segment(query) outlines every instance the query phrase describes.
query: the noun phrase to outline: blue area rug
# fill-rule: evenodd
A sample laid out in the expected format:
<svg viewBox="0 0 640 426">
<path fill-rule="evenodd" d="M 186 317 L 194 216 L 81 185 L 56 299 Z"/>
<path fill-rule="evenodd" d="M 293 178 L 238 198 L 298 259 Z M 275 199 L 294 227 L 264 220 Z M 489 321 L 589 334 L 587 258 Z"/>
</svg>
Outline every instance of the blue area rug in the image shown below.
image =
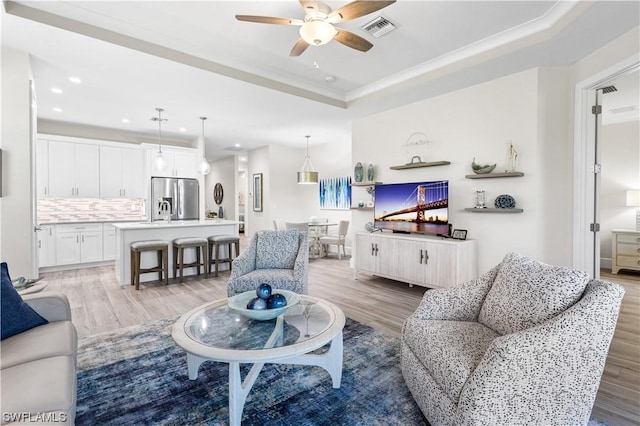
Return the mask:
<svg viewBox="0 0 640 426">
<path fill-rule="evenodd" d="M 228 425 L 228 364 L 209 361 L 201 365 L 197 380 L 188 380 L 185 352 L 175 345 L 169 334 L 176 317 L 79 339 L 77 425 Z M 399 340 L 348 318 L 344 331 L 344 361 L 341 388 L 333 390 L 329 373 L 318 367 L 278 365 L 265 365 L 251 391 L 244 408 L 242 425 L 300 425 L 428 425 L 405 385 L 400 371 Z"/>
<path fill-rule="evenodd" d="M 197 380 L 188 380 L 185 352 L 174 344 L 169 332 L 177 318 L 171 318 L 79 339 L 78 374 L 77 425 L 228 425 L 228 364 L 207 361 L 201 366 Z M 401 376 L 399 354 L 399 340 L 348 318 L 344 331 L 344 358 L 341 388 L 333 390 L 329 373 L 318 367 L 277 365 L 265 365 L 247 398 L 242 421 L 243 425 L 303 426 L 318 425 L 392 425 L 412 426 L 429 425 L 412 398 Z M 587 426 L 607 426 L 593 418 Z"/>
</svg>

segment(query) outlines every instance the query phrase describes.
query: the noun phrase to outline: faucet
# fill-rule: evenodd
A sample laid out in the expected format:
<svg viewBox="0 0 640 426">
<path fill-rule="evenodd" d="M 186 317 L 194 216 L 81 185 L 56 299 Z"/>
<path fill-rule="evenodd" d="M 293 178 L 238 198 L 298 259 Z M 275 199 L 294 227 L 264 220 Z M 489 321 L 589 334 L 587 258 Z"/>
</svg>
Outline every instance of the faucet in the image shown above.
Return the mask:
<svg viewBox="0 0 640 426">
<path fill-rule="evenodd" d="M 161 213 L 165 213 L 165 221 L 169 223 L 171 223 L 171 204 L 166 200 L 165 200 L 161 202 L 159 206 L 159 210 Z"/>
</svg>

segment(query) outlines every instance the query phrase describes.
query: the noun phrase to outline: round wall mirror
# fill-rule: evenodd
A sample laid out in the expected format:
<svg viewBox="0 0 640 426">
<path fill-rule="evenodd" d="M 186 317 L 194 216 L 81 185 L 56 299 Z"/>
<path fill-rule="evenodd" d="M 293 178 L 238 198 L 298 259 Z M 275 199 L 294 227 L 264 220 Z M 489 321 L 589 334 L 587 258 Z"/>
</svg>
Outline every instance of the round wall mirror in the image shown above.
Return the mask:
<svg viewBox="0 0 640 426">
<path fill-rule="evenodd" d="M 213 196 L 214 194 L 214 200 L 216 204 L 221 204 L 223 199 L 223 188 L 221 184 L 222 183 L 216 183 L 214 187 Z"/>
</svg>

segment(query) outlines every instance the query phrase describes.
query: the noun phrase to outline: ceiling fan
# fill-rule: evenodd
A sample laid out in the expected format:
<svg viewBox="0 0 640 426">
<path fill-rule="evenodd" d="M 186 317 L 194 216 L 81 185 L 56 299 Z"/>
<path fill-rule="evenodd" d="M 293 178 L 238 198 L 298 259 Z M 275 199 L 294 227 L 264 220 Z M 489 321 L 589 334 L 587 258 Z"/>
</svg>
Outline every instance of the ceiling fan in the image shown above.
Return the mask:
<svg viewBox="0 0 640 426">
<path fill-rule="evenodd" d="M 236 15 L 236 19 L 240 21 L 271 24 L 300 26 L 300 36 L 288 56 L 299 56 L 306 50 L 309 45 L 320 45 L 325 44 L 334 39 L 344 45 L 360 51 L 366 52 L 373 46 L 369 41 L 349 31 L 334 27 L 334 24 L 359 18 L 388 6 L 397 0 L 391 0 L 387 1 L 377 0 L 370 1 L 358 0 L 349 3 L 334 11 L 327 5 L 318 1 L 304 0 L 298 0 L 307 14 L 303 20 L 299 19 L 244 15 Z"/>
</svg>

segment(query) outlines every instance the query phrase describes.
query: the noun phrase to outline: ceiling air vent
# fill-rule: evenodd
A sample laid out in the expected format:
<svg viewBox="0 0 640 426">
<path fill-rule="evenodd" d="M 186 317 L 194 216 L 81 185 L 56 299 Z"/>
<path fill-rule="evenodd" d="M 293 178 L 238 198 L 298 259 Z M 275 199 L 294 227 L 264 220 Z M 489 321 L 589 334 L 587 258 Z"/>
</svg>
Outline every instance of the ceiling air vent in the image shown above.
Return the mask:
<svg viewBox="0 0 640 426">
<path fill-rule="evenodd" d="M 378 38 L 390 32 L 396 28 L 394 24 L 383 16 L 379 16 L 361 26 L 363 30 L 371 35 L 376 38 Z"/>
</svg>

